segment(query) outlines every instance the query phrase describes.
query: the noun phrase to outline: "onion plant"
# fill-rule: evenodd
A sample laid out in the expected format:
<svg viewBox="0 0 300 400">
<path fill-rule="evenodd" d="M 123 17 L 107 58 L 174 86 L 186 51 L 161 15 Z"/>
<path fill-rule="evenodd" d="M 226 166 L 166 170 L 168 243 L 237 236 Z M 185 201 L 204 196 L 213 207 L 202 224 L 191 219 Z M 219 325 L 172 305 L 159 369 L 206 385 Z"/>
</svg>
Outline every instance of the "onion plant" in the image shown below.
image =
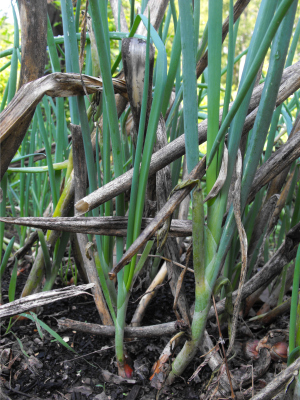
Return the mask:
<svg viewBox="0 0 300 400">
<path fill-rule="evenodd" d="M 253 195 L 253 183 L 260 166 L 265 165 L 279 145 L 289 141 L 299 130 L 297 116 L 300 107 L 298 85 L 285 97 L 279 96 L 284 68 L 292 65 L 300 32 L 296 0 L 262 0 L 259 4 L 255 25 L 248 41 L 240 49 L 239 40 L 243 36 L 240 11 L 254 4 L 246 0 L 232 1 L 208 0 L 208 14 L 199 0 L 157 1 L 141 2 L 141 14 L 137 13 L 136 2 L 130 1 L 125 11 L 129 32 L 120 32 L 122 4 L 118 1 L 117 33 L 112 31 L 108 1 L 90 0 L 87 8 L 78 1 L 74 10 L 72 0 L 61 0 L 63 37 L 55 38 L 48 19 L 47 32 L 48 70 L 52 73 L 64 71 L 80 76 L 84 91 L 67 99 L 45 96 L 37 106 L 30 126 L 19 150 L 1 181 L 3 201 L 0 206 L 0 218 L 7 214 L 6 205 L 10 200 L 12 217 L 36 216 L 42 217 L 50 207 L 52 216 L 72 218 L 75 187 L 73 165 L 78 162 L 69 143 L 70 123 L 81 127 L 88 181 L 88 187 L 81 188 L 86 196 L 75 203 L 75 213 L 99 218 L 128 216 L 126 237 L 107 235 L 88 236 L 93 243 L 81 248 L 83 259 L 91 261 L 98 275 L 93 282 L 105 300 L 109 321 L 115 325 L 115 345 L 119 374 L 128 378 L 132 372 L 126 361 L 126 351 L 123 344 L 128 302 L 135 282 L 151 252 L 158 257 L 165 257 L 163 243 L 167 240 L 169 224 L 161 226 L 171 215 L 165 215 L 146 238 L 141 235 L 142 219 L 149 202 L 148 192 L 151 160 L 158 132 L 162 132 L 165 142 L 175 142 L 184 133 L 185 154 L 190 181 L 183 180 L 183 151 L 165 171 L 170 181 L 164 184 L 164 190 L 174 189 L 166 203 L 171 204 L 173 194 L 187 187 L 193 188 L 191 209 L 194 275 L 195 279 L 195 307 L 188 325 L 186 340 L 172 365 L 168 384 L 181 375 L 196 353 L 204 333 L 212 296 L 218 278 L 241 292 L 245 280 L 255 275 L 259 262 L 267 263 L 270 251 L 275 252 L 284 240 L 285 233 L 299 222 L 300 185 L 298 181 L 299 163 L 297 159 L 267 186 Z M 51 290 L 65 253 L 69 243 L 69 233 L 46 232 L 37 235 L 41 244 L 22 295 L 31 294 L 41 286 L 45 275 L 43 290 Z M 1 112 L 14 97 L 17 85 L 19 41 L 16 16 L 13 48 L 0 53 L 0 57 L 12 56 L 2 68 L 10 68 L 10 76 L 1 101 Z M 134 38 L 146 48 L 139 87 L 128 88 L 129 77 L 137 73 L 139 65 L 127 65 L 121 50 L 123 38 Z M 299 255 L 298 251 L 292 301 L 290 350 L 297 348 L 299 340 L 295 317 L 298 305 Z M 122 180 L 130 172 L 132 177 L 130 195 L 122 187 L 104 203 L 96 200 L 116 179 Z M 275 205 L 264 229 L 258 231 L 257 220 L 274 194 L 280 194 L 275 215 Z M 103 85 L 97 94 L 88 95 L 81 74 L 101 76 Z M 8 299 L 13 301 L 17 276 L 17 264 L 15 262 Z M 0 282 L 12 248 L 13 239 L 8 246 L 0 268 Z M 229 333 L 234 341 L 234 324 L 241 306 L 237 300 Z M 29 230 L 23 226 L 19 232 L 20 246 L 25 243 Z M 128 89 L 125 95 L 116 94 L 115 84 L 117 80 Z M 161 206 L 163 195 L 157 191 L 156 213 L 164 214 Z M 126 132 L 132 113 L 136 137 Z M 252 102 L 259 84 L 264 85 L 255 107 Z M 139 92 L 140 109 L 135 113 L 133 97 Z M 4 224 L 0 222 L 0 253 L 3 247 Z M 79 9 L 88 11 L 79 29 Z M 238 67 L 242 57 L 246 57 L 243 72 L 239 75 Z M 231 303 L 231 288 L 220 293 Z M 150 275 L 154 279 L 158 266 L 157 257 Z M 153 79 L 151 75 L 150 59 L 155 54 Z M 288 268 L 287 264 L 281 278 L 284 284 Z M 138 261 L 137 248 L 142 248 L 142 257 Z M 86 38 L 82 35 L 86 24 L 89 28 Z M 152 237 L 155 232 L 158 237 L 157 247 Z M 281 131 L 288 132 L 283 138 L 278 137 Z M 228 19 L 224 22 L 224 12 L 228 10 Z M 278 303 L 285 293 L 282 288 Z M 194 176 L 201 169 L 203 175 Z M 92 197 L 94 206 L 88 207 Z M 86 236 L 81 244 L 89 242 Z M 205 123 L 205 136 L 201 130 Z"/>
</svg>

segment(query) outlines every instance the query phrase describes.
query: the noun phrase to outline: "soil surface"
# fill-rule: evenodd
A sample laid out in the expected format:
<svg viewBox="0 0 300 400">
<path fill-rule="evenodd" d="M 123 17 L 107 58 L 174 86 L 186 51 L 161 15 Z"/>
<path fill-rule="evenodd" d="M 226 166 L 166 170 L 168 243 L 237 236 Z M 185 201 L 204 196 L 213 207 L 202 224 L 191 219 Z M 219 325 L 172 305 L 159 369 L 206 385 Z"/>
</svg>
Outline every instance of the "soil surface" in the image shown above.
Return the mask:
<svg viewBox="0 0 300 400">
<path fill-rule="evenodd" d="M 132 377 L 127 381 L 119 381 L 114 349 L 114 342 L 112 338 L 73 331 L 57 332 L 76 353 L 67 349 L 42 327 L 27 319 L 21 321 L 7 318 L 1 321 L 0 355 L 2 398 L 23 400 L 28 399 L 85 400 L 126 399 L 130 400 L 139 399 L 197 399 L 204 398 L 211 378 L 211 369 L 205 364 L 192 381 L 188 381 L 203 361 L 199 352 L 181 377 L 176 380 L 172 387 L 163 387 L 159 392 L 149 379 L 153 365 L 170 339 L 169 335 L 148 339 L 135 339 L 126 341 L 126 348 L 134 370 Z M 58 331 L 57 319 L 66 318 L 84 322 L 100 323 L 100 319 L 91 296 L 87 294 L 43 306 L 38 312 L 38 318 L 55 331 Z M 172 310 L 173 299 L 167 282 L 160 289 L 149 307 L 143 320 L 143 325 L 153 325 L 177 320 Z M 240 344 L 252 336 L 261 339 L 271 327 L 264 327 L 252 324 L 246 328 L 241 325 L 237 338 Z M 272 363 L 267 373 L 259 379 L 256 388 L 264 387 L 283 366 Z M 129 303 L 127 322 L 129 323 L 140 298 L 145 289 L 134 292 Z M 16 298 L 18 298 L 28 275 L 30 266 L 24 262 L 21 273 L 18 277 Z M 189 302 L 193 301 L 193 276 L 186 273 L 185 288 L 189 296 Z M 3 302 L 8 302 L 8 290 L 11 270 L 7 272 L 2 283 Z M 246 361 L 244 357 L 239 355 L 229 367 L 233 369 L 239 369 L 241 365 L 248 364 L 250 368 L 253 361 Z M 208 322 L 208 330 L 215 344 L 219 335 L 216 323 Z M 288 317 L 284 316 L 273 327 L 287 329 Z M 226 339 L 227 331 L 225 324 L 223 334 Z M 58 281 L 56 288 L 61 286 Z"/>
</svg>

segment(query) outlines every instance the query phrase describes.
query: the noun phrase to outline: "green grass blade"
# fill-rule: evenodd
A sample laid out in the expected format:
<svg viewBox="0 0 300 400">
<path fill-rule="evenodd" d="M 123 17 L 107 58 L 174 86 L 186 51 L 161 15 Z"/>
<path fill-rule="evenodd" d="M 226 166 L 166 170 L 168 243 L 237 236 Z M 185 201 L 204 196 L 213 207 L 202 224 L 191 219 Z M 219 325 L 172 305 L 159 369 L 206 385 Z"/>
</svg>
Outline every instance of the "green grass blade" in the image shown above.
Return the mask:
<svg viewBox="0 0 300 400">
<path fill-rule="evenodd" d="M 299 17 L 295 32 L 293 36 L 291 45 L 289 51 L 286 63 L 286 67 L 292 65 L 293 60 L 298 42 L 300 34 L 300 19 Z"/>
<path fill-rule="evenodd" d="M 18 22 L 14 6 L 12 6 L 13 15 L 14 21 L 14 44 L 11 62 L 11 68 L 9 80 L 8 92 L 7 103 L 9 103 L 15 95 L 17 82 L 18 66 L 18 58 L 17 49 L 19 49 L 19 29 Z"/>
<path fill-rule="evenodd" d="M 208 73 L 207 104 L 208 108 L 207 129 L 207 157 L 209 157 L 211 150 L 219 129 L 220 88 L 221 80 L 221 60 L 222 38 L 222 8 L 223 4 L 222 0 L 218 0 L 217 3 L 213 0 L 209 0 L 209 7 L 208 32 Z M 207 214 L 208 228 L 212 234 L 214 241 L 219 239 L 221 232 L 221 221 L 218 217 L 220 200 L 218 198 L 208 201 L 208 209 Z M 220 146 L 218 151 L 206 173 L 207 193 L 209 193 L 215 182 L 219 173 L 219 168 L 221 164 L 223 151 L 223 146 Z M 211 236 L 208 236 L 207 246 L 211 246 L 210 240 Z"/>
<path fill-rule="evenodd" d="M 64 144 L 63 137 L 64 139 L 65 129 L 64 131 L 65 126 L 64 121 L 65 121 L 64 108 L 64 98 L 56 98 L 57 117 L 56 124 L 56 138 L 55 159 L 55 163 L 63 161 L 63 152 Z M 54 40 L 52 28 L 48 16 L 47 25 L 47 43 L 53 72 L 60 72 L 61 70 L 60 64 L 55 43 L 54 44 Z M 60 174 L 58 176 L 60 179 Z"/>
<path fill-rule="evenodd" d="M 76 5 L 75 22 L 75 28 L 76 32 L 79 32 L 79 26 L 80 12 L 81 0 L 77 0 Z"/>
<path fill-rule="evenodd" d="M 62 18 L 63 22 L 64 38 L 65 52 L 66 72 L 74 72 L 79 73 L 79 61 L 78 47 L 76 37 L 75 24 L 74 19 L 73 8 L 72 3 L 68 0 L 62 0 L 61 3 Z M 69 97 L 69 102 L 71 118 L 72 123 L 78 125 L 79 123 L 78 107 L 77 102 L 75 97 Z M 73 44 L 75 40 L 76 44 Z"/>
<path fill-rule="evenodd" d="M 12 274 L 10 280 L 8 294 L 9 302 L 11 302 L 15 300 L 16 285 L 17 279 L 18 261 L 19 260 L 15 259 L 14 268 L 13 266 Z"/>
<path fill-rule="evenodd" d="M 135 268 L 134 275 L 136 278 L 144 265 L 151 250 L 153 245 L 154 241 L 148 241 L 138 262 Z"/>
<path fill-rule="evenodd" d="M 46 324 L 42 321 L 35 315 L 33 316 L 34 313 L 30 312 L 30 314 L 24 313 L 22 313 L 19 315 L 29 319 L 34 322 L 38 322 L 41 327 L 45 330 L 52 336 L 62 345 L 70 351 L 76 354 L 77 354 L 75 350 L 68 345 L 61 337 L 60 335 L 59 335 Z"/>
<path fill-rule="evenodd" d="M 135 4 L 135 0 L 130 0 L 130 26 L 131 28 L 134 22 L 135 14 L 134 8 Z"/>
<path fill-rule="evenodd" d="M 8 261 L 13 248 L 14 243 L 15 239 L 15 235 L 10 241 L 7 247 L 4 255 L 2 261 L 0 268 L 0 282 L 2 278 Z M 1 252 L 2 254 L 2 251 Z"/>
<path fill-rule="evenodd" d="M 180 22 L 179 24 L 178 22 L 176 31 L 172 48 L 169 68 L 165 91 L 163 100 L 162 111 L 163 117 L 164 115 L 165 117 L 168 106 L 170 97 L 172 91 L 175 78 L 178 68 L 180 59 L 181 51 L 181 37 Z"/>
<path fill-rule="evenodd" d="M 0 69 L 0 73 L 6 69 L 7 68 L 11 66 L 11 61 L 8 61 L 7 63 L 3 65 Z"/>
<path fill-rule="evenodd" d="M 195 41 L 195 51 L 197 51 L 198 45 L 199 35 L 200 17 L 200 0 L 195 0 L 193 1 L 194 13 L 193 12 L 194 19 L 194 23 Z"/>
<path fill-rule="evenodd" d="M 36 109 L 36 110 L 40 132 L 43 139 L 44 144 L 46 152 L 48 170 L 49 172 L 49 177 L 51 190 L 53 205 L 54 209 L 55 208 L 57 204 L 58 194 L 56 190 L 56 188 L 54 172 L 51 153 L 51 149 L 49 143 L 44 123 L 41 108 L 39 104 Z"/>
<path fill-rule="evenodd" d="M 192 4 L 192 0 L 179 0 L 180 21 L 181 27 L 181 33 L 182 55 L 183 59 L 182 63 L 183 83 L 184 118 L 185 142 L 187 162 L 188 172 L 190 173 L 198 162 L 199 158 L 198 141 L 197 90 L 196 72 L 195 43 L 194 25 Z"/>
<path fill-rule="evenodd" d="M 235 43 L 236 35 L 234 35 L 234 29 L 233 24 L 234 26 L 233 11 L 233 0 L 230 0 L 229 9 L 229 36 L 228 51 L 227 68 L 226 85 L 226 89 L 223 108 L 222 122 L 223 122 L 228 112 L 229 105 L 231 97 L 232 84 L 233 78 L 233 71 L 235 59 L 234 60 L 235 47 Z M 235 25 L 238 26 L 238 23 Z M 221 73 L 222 76 L 222 70 Z"/>
<path fill-rule="evenodd" d="M 52 289 L 54 283 L 58 273 L 62 260 L 63 257 L 65 253 L 68 242 L 70 237 L 70 233 L 68 232 L 62 232 L 59 243 L 52 266 L 50 270 L 50 272 L 49 276 L 46 276 L 46 280 L 45 284 L 43 288 L 43 291 L 47 291 Z"/>
</svg>

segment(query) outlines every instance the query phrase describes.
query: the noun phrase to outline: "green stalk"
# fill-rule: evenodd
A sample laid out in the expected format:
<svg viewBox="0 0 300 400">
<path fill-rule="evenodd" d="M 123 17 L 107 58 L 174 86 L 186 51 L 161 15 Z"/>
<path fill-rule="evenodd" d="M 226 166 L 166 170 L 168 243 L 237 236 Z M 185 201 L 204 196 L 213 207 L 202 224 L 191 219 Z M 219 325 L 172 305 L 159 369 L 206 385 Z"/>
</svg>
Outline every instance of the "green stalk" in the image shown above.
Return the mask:
<svg viewBox="0 0 300 400">
<path fill-rule="evenodd" d="M 7 68 L 11 66 L 11 60 L 9 61 L 0 68 L 0 72 L 2 72 Z"/>
<path fill-rule="evenodd" d="M 300 19 L 299 17 L 298 21 L 292 41 L 289 51 L 286 63 L 286 66 L 288 66 L 292 65 L 293 60 L 298 42 L 300 34 Z"/>
<path fill-rule="evenodd" d="M 1 263 L 0 270 L 0 304 L 2 304 L 1 297 L 1 282 L 6 266 L 10 256 L 13 249 L 14 242 L 15 240 L 15 236 L 12 238 L 7 246 L 6 250 Z M 1 249 L 1 253 L 2 255 L 2 251 Z"/>
<path fill-rule="evenodd" d="M 121 294 L 120 296 L 118 291 L 117 318 L 115 324 L 115 346 L 116 356 L 120 373 L 123 374 L 124 366 L 124 350 L 123 346 L 124 338 L 124 332 L 126 313 L 128 303 L 130 295 L 130 292 L 127 291 L 123 281 L 122 283 L 118 278 L 118 285 L 119 285 L 118 289 Z M 124 285 L 121 289 L 120 285 Z"/>
<path fill-rule="evenodd" d="M 195 355 L 203 335 L 206 323 L 206 316 L 210 307 L 210 299 L 212 291 L 205 274 L 206 244 L 204 229 L 205 223 L 203 201 L 201 186 L 200 181 L 193 192 L 193 258 L 195 281 L 195 308 L 191 330 L 191 339 L 187 340 L 183 348 L 177 356 L 172 365 L 172 370 L 169 375 L 168 382 L 172 383 L 176 376 L 180 376 L 188 364 L 191 362 Z"/>
<path fill-rule="evenodd" d="M 78 47 L 76 37 L 75 24 L 74 20 L 73 7 L 69 0 L 61 0 L 61 5 L 62 17 L 63 23 L 65 52 L 66 72 L 74 72 L 79 73 L 79 62 Z M 78 105 L 75 97 L 69 97 L 69 102 L 71 118 L 71 122 L 76 125 L 79 125 Z"/>
<path fill-rule="evenodd" d="M 20 176 L 20 204 L 19 202 L 20 210 L 20 215 L 21 217 L 25 216 L 25 197 L 26 199 L 25 192 L 25 184 L 26 176 L 22 174 Z M 27 149 L 27 145 L 28 133 L 26 133 L 21 145 L 21 156 L 23 156 L 28 152 Z M 25 226 L 21 227 L 21 236 L 20 240 L 21 246 L 23 246 L 25 239 L 27 230 Z M 24 158 L 22 158 L 21 161 L 21 171 L 23 166 L 24 169 L 25 162 Z M 9 172 L 10 168 L 8 168 Z"/>
<path fill-rule="evenodd" d="M 61 263 L 63 257 L 70 237 L 70 233 L 68 232 L 62 232 L 56 254 L 55 258 L 54 258 L 52 267 L 49 275 L 47 279 L 47 273 L 46 276 L 46 280 L 45 284 L 43 288 L 43 291 L 47 291 L 52 289 L 54 283 L 58 273 Z"/>
<path fill-rule="evenodd" d="M 169 27 L 172 13 L 171 6 L 169 5 L 167 13 L 165 20 L 163 29 L 162 38 L 163 43 L 165 43 L 168 35 Z"/>
<path fill-rule="evenodd" d="M 97 251 L 92 254 L 94 255 L 95 263 L 98 273 L 101 285 L 102 290 L 108 306 L 114 324 L 116 324 L 116 316 L 113 304 L 117 304 L 117 299 L 116 295 L 112 291 L 107 284 L 105 277 L 106 272 L 103 269 L 103 267 L 98 254 L 97 255 Z"/>
<path fill-rule="evenodd" d="M 154 242 L 155 241 L 152 240 L 148 241 L 140 258 L 140 259 L 137 264 L 134 273 L 134 278 L 136 278 L 140 272 L 142 268 L 145 263 L 150 252 Z"/>
<path fill-rule="evenodd" d="M 183 86 L 181 85 L 178 91 L 177 91 L 175 99 L 168 117 L 166 123 L 166 130 L 168 131 L 169 128 L 171 123 L 174 119 L 177 114 L 177 111 L 180 104 L 182 100 L 183 94 Z"/>
<path fill-rule="evenodd" d="M 169 68 L 165 91 L 163 100 L 162 111 L 163 117 L 164 115 L 165 117 L 168 106 L 170 97 L 172 91 L 175 78 L 178 68 L 180 59 L 181 51 L 181 38 L 180 21 L 177 25 L 177 27 L 172 48 Z"/>
<path fill-rule="evenodd" d="M 194 23 L 195 41 L 195 51 L 197 51 L 198 45 L 199 35 L 200 17 L 200 0 L 194 0 L 193 2 L 194 10 L 193 14 L 194 18 Z"/>
<path fill-rule="evenodd" d="M 207 132 L 207 157 L 209 158 L 213 144 L 217 135 L 219 128 L 220 87 L 221 77 L 221 59 L 222 37 L 222 14 L 223 0 L 209 0 L 209 7 L 208 30 L 208 78 L 207 101 L 208 105 Z M 219 198 L 208 201 L 208 211 L 207 215 L 208 221 L 208 227 L 212 234 L 215 241 L 219 239 L 221 227 L 221 221 L 217 219 L 219 212 L 217 212 L 220 202 Z M 216 181 L 223 152 L 223 146 L 220 146 L 216 155 L 206 173 L 207 193 L 208 194 Z M 210 241 L 208 237 L 208 244 L 210 247 Z"/>
<path fill-rule="evenodd" d="M 54 174 L 53 164 L 52 161 L 51 150 L 47 135 L 45 128 L 41 109 L 40 105 L 38 105 L 36 109 L 39 127 L 41 135 L 42 136 L 46 152 L 46 156 L 50 183 L 52 198 L 54 208 L 56 207 L 58 200 L 57 201 L 58 195 L 56 188 Z"/>
<path fill-rule="evenodd" d="M 15 95 L 17 82 L 18 68 L 18 56 L 17 51 L 19 47 L 19 31 L 18 22 L 14 6 L 12 6 L 13 15 L 14 21 L 14 44 L 11 61 L 11 67 L 9 80 L 8 87 L 8 92 L 7 103 L 9 103 Z"/>
<path fill-rule="evenodd" d="M 135 2 L 135 0 L 130 0 L 130 28 L 131 28 L 134 22 L 135 14 L 134 8 Z"/>
<path fill-rule="evenodd" d="M 37 129 L 37 118 L 36 113 L 33 118 L 30 135 L 30 147 L 29 151 L 32 155 L 34 153 L 36 146 L 35 148 Z M 30 185 L 32 181 L 32 176 L 30 173 L 26 178 L 25 189 L 25 193 L 29 193 L 30 189 Z M 25 201 L 25 216 L 29 215 L 29 197 L 27 194 Z M 33 156 L 29 158 L 28 166 L 31 167 L 33 166 Z"/>
<path fill-rule="evenodd" d="M 102 154 L 103 168 L 103 183 L 104 185 L 111 181 L 111 176 L 110 153 L 110 139 L 109 128 L 107 118 L 106 102 L 103 102 L 103 133 L 102 131 L 103 139 L 103 150 Z M 103 248 L 104 258 L 107 264 L 110 268 L 112 267 L 111 262 L 112 264 L 112 237 L 104 236 L 103 241 Z M 104 204 L 105 216 L 112 216 L 112 201 L 109 201 Z"/>
<path fill-rule="evenodd" d="M 247 54 L 249 49 L 248 48 L 243 51 L 237 56 L 234 59 L 234 64 L 236 64 L 243 56 Z M 235 23 L 234 28 L 234 36 L 236 36 L 238 28 L 238 24 L 239 20 Z M 221 71 L 221 76 L 222 76 L 227 72 L 228 66 L 227 64 Z M 236 40 L 236 38 L 234 41 L 235 44 Z"/>
<path fill-rule="evenodd" d="M 77 0 L 76 5 L 75 22 L 75 31 L 78 32 L 79 32 L 79 26 L 80 12 L 81 0 Z"/>
<path fill-rule="evenodd" d="M 174 0 L 170 0 L 170 4 L 171 8 L 173 21 L 174 25 L 174 29 L 176 32 L 177 26 L 177 17 L 175 5 Z"/>
<path fill-rule="evenodd" d="M 182 162 L 182 157 L 173 162 L 172 165 L 171 173 L 172 183 L 172 188 L 173 188 L 178 184 L 178 180 L 179 180 Z M 183 115 L 179 116 L 178 129 L 176 129 L 177 127 L 177 118 L 174 119 L 172 128 L 175 132 L 177 137 L 184 133 L 183 120 Z"/>
<path fill-rule="evenodd" d="M 7 101 L 9 88 L 9 81 L 6 85 L 3 95 L 3 96 L 0 107 L 0 111 L 1 113 L 4 109 Z"/>
<path fill-rule="evenodd" d="M 198 140 L 198 121 L 197 98 L 196 62 L 195 51 L 195 41 L 194 26 L 192 2 L 191 0 L 179 0 L 180 23 L 181 29 L 181 33 L 182 55 L 183 59 L 182 63 L 183 83 L 184 115 L 185 143 L 188 172 L 190 173 L 197 164 L 199 159 Z"/>
<path fill-rule="evenodd" d="M 63 149 L 64 147 L 63 142 L 63 138 L 65 134 L 65 129 L 64 131 L 65 126 L 64 121 L 65 123 L 64 106 L 64 99 L 59 96 L 56 100 L 57 119 L 56 120 L 56 137 L 55 160 L 56 163 L 63 161 Z M 47 43 L 53 72 L 60 72 L 61 70 L 60 64 L 54 40 L 52 28 L 48 16 L 47 25 Z M 55 174 L 58 181 L 60 178 L 60 173 Z M 76 3 L 80 3 L 80 1 Z"/>
<path fill-rule="evenodd" d="M 17 278 L 18 262 L 17 258 L 16 257 L 15 261 L 11 276 L 9 286 L 8 294 L 9 302 L 11 302 L 15 300 L 15 295 Z"/>
<path fill-rule="evenodd" d="M 235 44 L 238 24 L 238 20 L 234 28 L 233 4 L 233 0 L 230 0 L 229 9 L 229 32 L 228 55 L 227 66 L 226 85 L 226 89 L 223 108 L 222 121 L 223 122 L 228 112 L 231 95 L 232 84 L 233 78 L 233 70 L 235 61 L 234 57 L 235 51 Z M 223 69 L 221 73 L 222 76 Z"/>
<path fill-rule="evenodd" d="M 202 56 L 203 56 L 207 46 L 208 36 L 208 23 L 207 23 L 204 29 L 202 36 L 202 38 L 200 43 L 199 48 L 197 51 L 196 58 L 196 62 L 198 62 Z"/>
</svg>

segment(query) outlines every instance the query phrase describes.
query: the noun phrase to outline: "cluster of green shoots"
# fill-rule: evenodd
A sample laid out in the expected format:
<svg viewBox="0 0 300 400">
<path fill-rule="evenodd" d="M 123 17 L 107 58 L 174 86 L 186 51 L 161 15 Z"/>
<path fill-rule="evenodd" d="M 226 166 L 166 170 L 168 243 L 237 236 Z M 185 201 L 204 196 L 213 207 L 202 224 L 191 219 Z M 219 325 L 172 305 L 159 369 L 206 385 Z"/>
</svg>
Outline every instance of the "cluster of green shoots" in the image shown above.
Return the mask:
<svg viewBox="0 0 300 400">
<path fill-rule="evenodd" d="M 123 193 L 89 210 L 86 217 L 128 216 L 126 243 L 122 237 L 90 235 L 88 240 L 95 242 L 93 256 L 110 321 L 115 327 L 116 355 L 121 375 L 125 361 L 123 341 L 127 306 L 134 283 L 150 253 L 162 255 L 151 237 L 143 248 L 143 255 L 138 261 L 137 252 L 118 274 L 115 282 L 110 279 L 109 272 L 124 254 L 139 237 L 144 211 L 150 164 L 160 118 L 164 119 L 166 136 L 169 144 L 185 133 L 185 156 L 174 160 L 170 168 L 173 189 L 181 180 L 184 158 L 187 163 L 187 170 L 190 174 L 205 155 L 199 150 L 198 123 L 207 122 L 206 150 L 206 174 L 195 183 L 192 195 L 192 232 L 195 287 L 195 305 L 188 338 L 173 363 L 169 381 L 180 375 L 195 355 L 204 332 L 213 292 L 218 276 L 222 275 L 226 283 L 231 282 L 232 291 L 238 288 L 240 277 L 252 277 L 262 243 L 264 264 L 280 246 L 287 232 L 298 223 L 300 206 L 299 163 L 296 159 L 289 167 L 290 185 L 275 226 L 267 240 L 263 242 L 266 231 L 262 232 L 251 254 L 246 272 L 243 257 L 248 252 L 241 239 L 243 227 L 246 242 L 250 243 L 256 229 L 255 222 L 268 198 L 266 185 L 260 189 L 249 204 L 248 199 L 258 168 L 269 160 L 282 130 L 290 134 L 300 106 L 298 92 L 292 93 L 281 105 L 276 102 L 284 68 L 292 65 L 300 30 L 299 24 L 294 28 L 297 10 L 297 0 L 262 0 L 247 48 L 236 54 L 238 41 L 243 35 L 240 18 L 236 19 L 233 1 L 209 0 L 206 26 L 200 30 L 200 0 L 170 0 L 158 29 L 153 28 L 144 0 L 139 14 L 135 13 L 136 3 L 132 0 L 127 7 L 129 32 L 121 32 L 121 1 L 117 2 L 119 11 L 115 32 L 110 31 L 107 1 L 90 0 L 88 10 L 92 23 L 93 34 L 86 35 L 84 64 L 81 71 L 79 52 L 81 2 L 73 9 L 72 0 L 61 0 L 61 8 L 64 37 L 54 37 L 49 20 L 47 49 L 51 72 L 69 72 L 101 77 L 103 84 L 100 103 L 95 103 L 93 95 L 66 98 L 45 96 L 37 106 L 32 121 L 18 152 L 1 181 L 4 202 L 0 203 L 0 216 L 43 217 L 50 204 L 53 217 L 71 216 L 68 206 L 74 198 L 72 146 L 69 142 L 70 124 L 81 126 L 88 177 L 87 196 L 134 168 L 129 200 Z M 122 71 L 121 40 L 128 37 L 142 38 L 146 44 L 143 92 L 136 142 L 127 134 L 126 124 L 131 113 L 130 105 L 120 111 L 117 106 L 112 77 Z M 59 272 L 66 249 L 70 258 L 70 232 L 63 232 L 60 237 L 52 231 L 38 232 L 40 250 L 36 252 L 31 274 L 23 290 L 23 296 L 32 293 L 43 281 L 43 290 L 50 290 Z M 4 67 L 10 69 L 10 76 L 2 99 L 0 111 L 4 110 L 16 93 L 20 52 L 18 21 L 15 14 L 14 49 L 0 53 L 0 58 L 11 54 L 11 59 Z M 290 349 L 293 358 L 299 349 L 299 331 L 296 323 L 300 266 L 299 250 L 296 259 L 291 314 Z M 252 94 L 262 76 L 264 84 L 254 123 L 244 135 L 243 131 Z M 0 223 L 0 255 L 5 250 L 0 269 L 0 281 L 17 240 L 6 241 L 4 223 Z M 228 151 L 227 170 L 219 191 L 205 205 L 203 199 L 213 188 L 219 175 L 223 156 Z M 9 301 L 14 301 L 17 276 L 17 260 L 13 269 L 9 291 Z M 29 235 L 29 228 L 16 226 L 21 248 Z M 222 28 L 225 3 L 228 16 L 226 53 Z M 149 58 L 151 45 L 156 49 L 152 81 Z M 242 56 L 245 61 L 242 76 L 238 78 L 238 65 Z M 35 149 L 43 149 L 44 159 L 35 160 Z M 289 265 L 280 274 L 283 288 Z M 242 157 L 242 167 L 238 172 L 237 161 L 239 150 Z M 205 59 L 208 65 L 204 72 L 198 67 Z M 136 33 L 140 25 L 145 27 L 144 36 Z M 240 187 L 235 186 L 235 174 L 240 176 Z M 154 275 L 158 265 L 155 260 L 150 275 Z M 147 110 L 149 91 L 151 95 L 151 109 Z M 224 289 L 220 288 L 221 298 L 225 295 Z M 114 42 L 119 40 L 119 52 Z M 60 272 L 64 281 L 66 273 Z"/>
</svg>

